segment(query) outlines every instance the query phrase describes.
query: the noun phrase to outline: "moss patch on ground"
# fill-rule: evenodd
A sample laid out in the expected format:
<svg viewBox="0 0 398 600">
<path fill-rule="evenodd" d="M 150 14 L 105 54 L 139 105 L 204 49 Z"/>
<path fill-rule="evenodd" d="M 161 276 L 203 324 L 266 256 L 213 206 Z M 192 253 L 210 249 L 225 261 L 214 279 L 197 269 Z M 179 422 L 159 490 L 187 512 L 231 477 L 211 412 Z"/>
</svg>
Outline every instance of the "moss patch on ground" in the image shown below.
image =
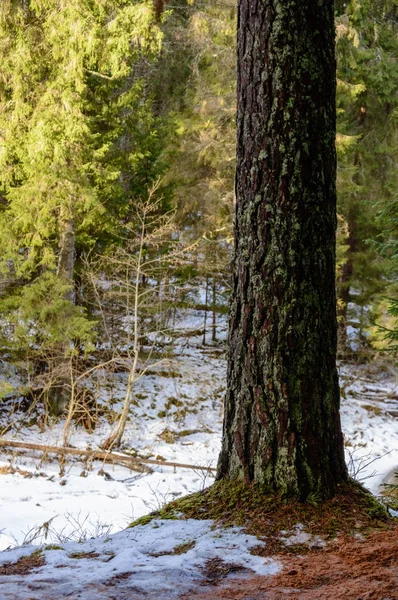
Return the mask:
<svg viewBox="0 0 398 600">
<path fill-rule="evenodd" d="M 282 551 L 295 554 L 298 550 L 295 545 L 287 546 L 281 541 L 280 531 L 293 531 L 297 524 L 302 524 L 306 533 L 313 536 L 319 536 L 326 542 L 333 539 L 339 534 L 366 534 L 376 529 L 391 527 L 394 522 L 385 509 L 371 494 L 355 481 L 341 486 L 334 498 L 317 504 L 301 502 L 293 499 L 287 499 L 274 494 L 264 494 L 259 488 L 235 482 L 218 481 L 208 489 L 174 501 L 168 504 L 162 509 L 133 522 L 131 526 L 147 524 L 153 519 L 179 519 L 183 518 L 212 519 L 217 523 L 226 526 L 241 526 L 247 532 L 266 542 L 265 552 L 268 556 Z M 300 553 L 304 548 L 300 543 Z M 259 545 L 257 552 L 262 553 Z"/>
<path fill-rule="evenodd" d="M 38 550 L 27 556 L 20 557 L 15 563 L 5 563 L 0 566 L 0 575 L 10 576 L 13 575 L 26 575 L 39 568 L 46 564 L 41 550 Z"/>
<path fill-rule="evenodd" d="M 88 552 L 76 552 L 69 554 L 69 558 L 76 559 L 94 559 L 99 558 L 100 554 L 94 551 L 90 551 Z"/>
<path fill-rule="evenodd" d="M 196 542 L 192 540 L 188 542 L 177 545 L 174 549 L 166 551 L 153 552 L 149 553 L 149 556 L 154 557 L 158 557 L 168 555 L 181 555 L 186 553 L 190 550 L 195 546 Z"/>
</svg>

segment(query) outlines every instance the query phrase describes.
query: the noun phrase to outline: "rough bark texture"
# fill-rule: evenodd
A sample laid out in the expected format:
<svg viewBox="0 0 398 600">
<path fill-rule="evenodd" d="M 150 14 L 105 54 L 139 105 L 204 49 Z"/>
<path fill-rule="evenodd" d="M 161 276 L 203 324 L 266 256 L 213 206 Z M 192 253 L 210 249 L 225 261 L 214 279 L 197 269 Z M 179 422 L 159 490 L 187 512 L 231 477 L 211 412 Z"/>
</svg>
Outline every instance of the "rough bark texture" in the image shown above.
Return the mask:
<svg viewBox="0 0 398 600">
<path fill-rule="evenodd" d="M 237 201 L 233 289 L 230 319 L 228 380 L 222 449 L 219 461 L 218 478 L 240 479 L 261 484 L 268 490 L 314 498 L 333 495 L 336 485 L 347 478 L 339 413 L 339 390 L 336 366 L 337 326 L 336 317 L 335 264 L 336 201 L 335 178 L 335 95 L 334 8 L 332 0 L 240 0 L 238 20 L 238 140 L 236 186 Z"/>
</svg>

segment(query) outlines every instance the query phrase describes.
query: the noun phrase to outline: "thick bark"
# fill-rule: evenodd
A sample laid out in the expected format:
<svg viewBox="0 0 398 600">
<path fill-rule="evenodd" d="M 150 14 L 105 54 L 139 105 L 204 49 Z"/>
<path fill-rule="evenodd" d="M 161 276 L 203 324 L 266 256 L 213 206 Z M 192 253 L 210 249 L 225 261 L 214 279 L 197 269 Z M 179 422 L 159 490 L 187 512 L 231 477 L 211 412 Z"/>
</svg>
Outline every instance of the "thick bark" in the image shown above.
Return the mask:
<svg viewBox="0 0 398 600">
<path fill-rule="evenodd" d="M 237 198 L 233 290 L 230 314 L 228 385 L 225 410 L 223 443 L 218 466 L 218 478 L 239 479 L 260 484 L 267 490 L 314 498 L 333 495 L 338 484 L 347 478 L 339 413 L 339 389 L 336 362 L 337 332 L 335 278 L 336 193 L 335 186 L 335 96 L 334 9 L 332 0 L 240 0 L 238 21 L 238 134 L 236 189 Z"/>
</svg>

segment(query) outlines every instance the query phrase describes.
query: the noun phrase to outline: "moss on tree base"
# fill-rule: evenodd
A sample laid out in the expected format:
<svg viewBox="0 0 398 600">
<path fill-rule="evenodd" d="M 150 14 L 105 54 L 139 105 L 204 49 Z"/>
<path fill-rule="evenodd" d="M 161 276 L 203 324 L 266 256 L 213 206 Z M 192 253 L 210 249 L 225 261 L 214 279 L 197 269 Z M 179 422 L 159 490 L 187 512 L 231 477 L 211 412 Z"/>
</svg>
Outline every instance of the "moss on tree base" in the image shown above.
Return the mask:
<svg viewBox="0 0 398 600">
<path fill-rule="evenodd" d="M 390 528 L 396 520 L 390 517 L 385 507 L 369 492 L 354 481 L 341 485 L 334 498 L 318 503 L 301 502 L 297 500 L 263 493 L 259 488 L 253 485 L 249 486 L 239 482 L 219 481 L 207 489 L 169 503 L 162 509 L 133 522 L 130 527 L 147 524 L 153 519 L 179 519 L 183 518 L 212 519 L 225 526 L 242 526 L 248 534 L 252 534 L 266 541 L 266 554 L 281 552 L 281 546 L 278 542 L 280 532 L 293 530 L 297 524 L 301 524 L 309 535 L 321 536 L 326 542 L 333 539 L 340 534 L 366 534 L 376 529 Z M 284 547 L 284 551 L 297 552 L 297 546 Z"/>
</svg>

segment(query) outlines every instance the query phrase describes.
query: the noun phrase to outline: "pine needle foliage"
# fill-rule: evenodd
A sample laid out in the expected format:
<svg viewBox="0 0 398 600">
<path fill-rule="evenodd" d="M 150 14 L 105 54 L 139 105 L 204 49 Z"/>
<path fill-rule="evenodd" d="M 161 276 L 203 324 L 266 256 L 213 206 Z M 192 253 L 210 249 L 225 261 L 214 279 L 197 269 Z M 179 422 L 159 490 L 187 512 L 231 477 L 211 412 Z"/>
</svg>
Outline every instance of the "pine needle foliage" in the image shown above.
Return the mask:
<svg viewBox="0 0 398 600">
<path fill-rule="evenodd" d="M 394 279 L 391 275 L 391 263 L 387 252 L 381 252 L 382 248 L 396 237 L 396 231 L 390 236 L 389 232 L 393 224 L 388 209 L 396 200 L 398 185 L 396 162 L 398 135 L 396 114 L 398 107 L 396 93 L 398 78 L 396 63 L 398 56 L 398 23 L 394 15 L 397 10 L 397 2 L 370 2 L 366 0 L 353 0 L 347 3 L 337 3 L 336 29 L 337 33 L 338 81 L 337 105 L 338 109 L 338 191 L 339 211 L 347 226 L 345 262 L 338 278 L 338 289 L 341 306 L 339 312 L 344 326 L 353 325 L 362 337 L 363 342 L 370 341 L 380 344 L 374 323 L 385 310 L 385 295 L 394 295 Z"/>
<path fill-rule="evenodd" d="M 33 330 L 43 339 L 58 341 L 76 337 L 88 339 L 92 325 L 81 308 L 73 306 L 73 276 L 66 277 L 61 268 L 66 222 L 71 230 L 72 269 L 76 272 L 75 260 L 84 253 L 107 245 L 116 238 L 134 200 L 158 174 L 157 162 L 161 151 L 157 123 L 145 80 L 145 67 L 155 60 L 161 48 L 162 34 L 154 16 L 152 2 L 124 0 L 27 0 L 5 0 L 0 6 L 0 58 L 2 66 L 0 81 L 0 247 L 3 296 L 2 308 L 8 330 L 13 322 L 14 342 L 29 344 Z"/>
</svg>

